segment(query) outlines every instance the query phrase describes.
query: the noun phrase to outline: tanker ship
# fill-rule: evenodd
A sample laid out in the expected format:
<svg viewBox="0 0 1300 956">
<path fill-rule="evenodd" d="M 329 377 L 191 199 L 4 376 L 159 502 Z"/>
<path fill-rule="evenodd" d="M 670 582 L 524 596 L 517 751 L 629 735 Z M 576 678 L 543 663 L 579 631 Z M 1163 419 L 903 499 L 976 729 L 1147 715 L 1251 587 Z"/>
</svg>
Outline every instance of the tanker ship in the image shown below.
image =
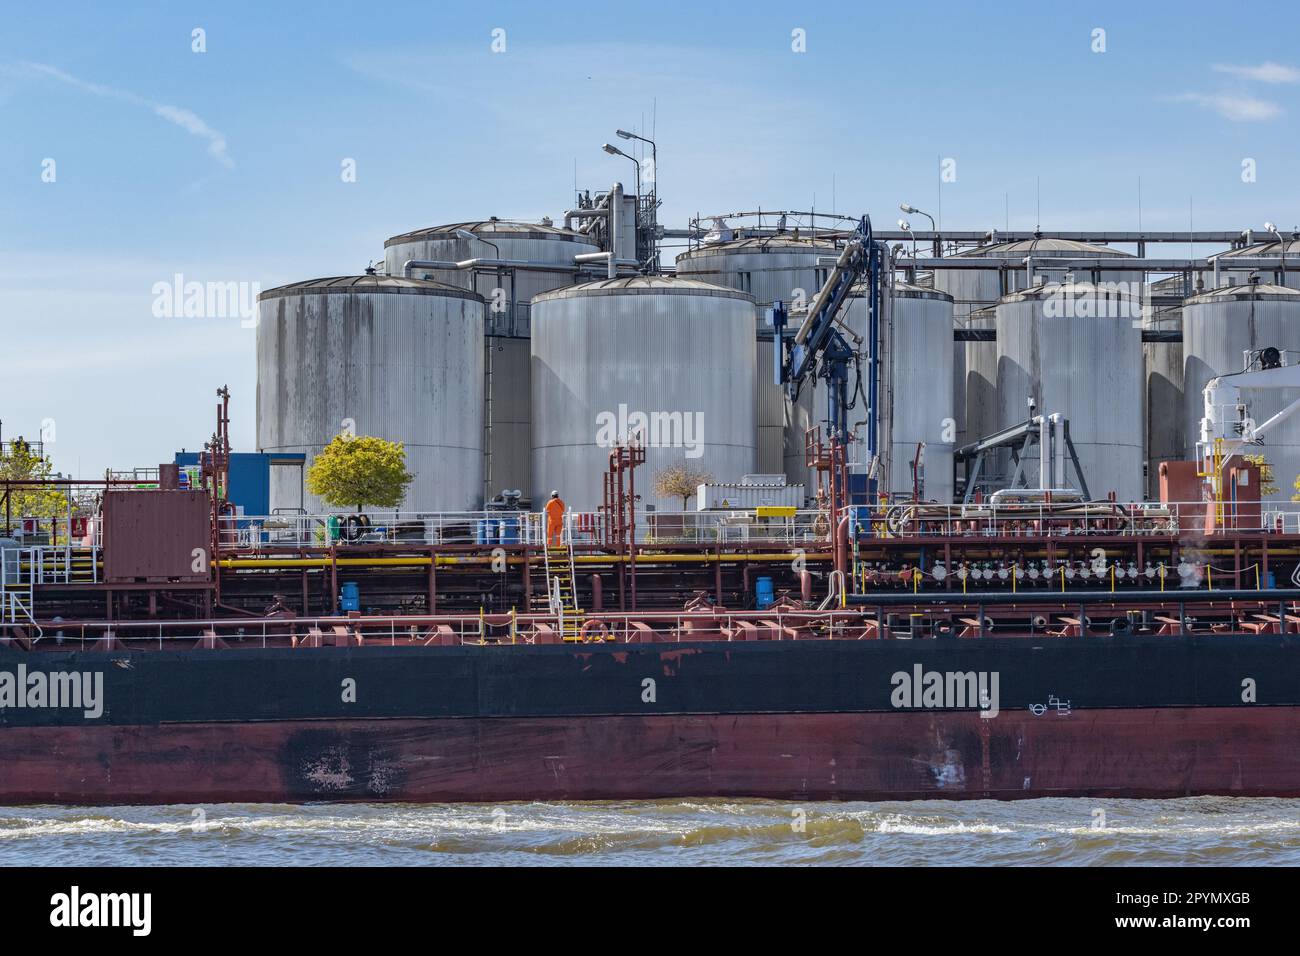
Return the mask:
<svg viewBox="0 0 1300 956">
<path fill-rule="evenodd" d="M 1133 297 L 1101 282 L 1172 267 L 1073 239 L 1009 236 L 934 258 L 902 261 L 865 219 L 803 236 L 772 227 L 718 230 L 679 257 L 675 277 L 636 268 L 655 252 L 651 207 L 617 189 L 580 199 L 563 226 L 490 220 L 404 234 L 389 241 L 384 273 L 311 281 L 262 293 L 258 331 L 257 452 L 231 451 L 229 390 L 219 390 L 215 433 L 198 453 L 93 480 L 7 474 L 0 485 L 0 803 L 108 804 L 229 801 L 503 801 L 711 796 L 822 800 L 1073 796 L 1300 795 L 1300 516 L 1271 478 L 1298 472 L 1286 431 L 1297 365 L 1287 356 L 1300 294 L 1268 281 L 1227 282 L 1232 264 L 1189 262 L 1150 300 L 1178 314 L 1104 314 Z M 302 475 L 339 431 L 404 441 L 413 474 L 403 509 L 330 509 Z M 1152 370 L 1174 348 L 1187 358 L 1172 401 Z M 0 442 L 7 459 L 43 460 L 39 442 Z M 1271 251 L 1233 248 L 1242 269 L 1267 269 Z M 1191 443 L 1179 429 L 1184 399 L 1201 423 Z M 815 292 L 800 312 L 788 307 L 791 281 Z M 554 491 L 565 500 L 549 517 L 536 507 Z M 508 309 L 486 305 L 505 287 Z"/>
</svg>

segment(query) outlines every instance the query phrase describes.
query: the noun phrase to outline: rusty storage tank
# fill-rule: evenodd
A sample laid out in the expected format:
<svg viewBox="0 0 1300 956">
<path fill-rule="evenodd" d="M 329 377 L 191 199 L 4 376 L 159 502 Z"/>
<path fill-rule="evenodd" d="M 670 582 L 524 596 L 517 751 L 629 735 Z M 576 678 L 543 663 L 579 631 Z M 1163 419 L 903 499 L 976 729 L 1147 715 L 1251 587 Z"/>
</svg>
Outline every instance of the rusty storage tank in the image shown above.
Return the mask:
<svg viewBox="0 0 1300 956">
<path fill-rule="evenodd" d="M 923 499 L 949 503 L 953 496 L 953 458 L 956 436 L 953 395 L 944 385 L 952 380 L 953 299 L 946 293 L 901 281 L 894 282 L 892 295 L 882 297 L 883 312 L 878 353 L 881 357 L 879 392 L 880 412 L 877 429 L 878 473 L 881 490 L 908 496 L 919 489 Z M 828 405 L 826 384 L 819 379 L 814 387 L 806 385 L 797 404 L 792 407 L 791 436 L 799 435 L 799 442 L 790 441 L 785 470 L 813 489 L 817 477 L 806 469 L 802 437 L 808 428 L 818 424 L 828 434 Z M 864 287 L 858 286 L 851 295 L 842 314 L 846 326 L 862 341 L 848 343 L 862 354 L 863 390 L 867 381 L 866 361 L 869 308 Z M 866 472 L 871 464 L 865 437 L 866 399 L 863 395 L 849 414 L 849 424 L 857 427 L 847 455 L 853 471 Z M 924 446 L 922 480 L 914 482 L 914 464 L 920 445 Z"/>
<path fill-rule="evenodd" d="M 308 462 L 336 435 L 345 430 L 406 443 L 407 470 L 415 474 L 401 511 L 470 511 L 482 507 L 484 352 L 484 300 L 472 291 L 427 280 L 365 275 L 316 279 L 267 290 L 260 295 L 257 337 L 257 441 L 261 452 L 305 452 Z M 296 473 L 293 488 L 272 486 L 272 505 L 297 505 Z M 308 493 L 303 506 L 310 512 L 330 510 Z"/>
<path fill-rule="evenodd" d="M 1140 273 L 1102 272 L 1088 268 L 1087 260 L 1129 257 L 1127 253 L 1106 246 L 1069 239 L 1038 235 L 1034 238 L 991 243 L 962 250 L 953 257 L 1007 259 L 1007 269 L 934 269 L 932 286 L 954 297 L 954 319 L 958 328 L 981 328 L 974 313 L 995 304 L 1002 295 L 1024 289 L 1029 283 L 1025 259 L 1032 259 L 1035 282 L 1062 282 L 1070 272 L 1080 281 L 1107 282 L 1142 279 Z M 997 345 L 989 341 L 955 342 L 955 400 L 959 444 L 974 442 L 996 430 L 998 418 L 997 373 Z"/>
<path fill-rule="evenodd" d="M 999 428 L 1008 428 L 1025 421 L 1029 414 L 1028 399 L 1034 398 L 1037 414 L 1062 414 L 1068 419 L 1070 432 L 1092 498 L 1101 499 L 1113 490 L 1121 501 L 1142 501 L 1144 445 L 1143 410 L 1144 386 L 1141 332 L 1142 298 L 1090 283 L 1049 283 L 1008 295 L 999 300 L 996 311 L 997 331 Z M 1033 461 L 1031 483 L 1040 480 Z"/>
<path fill-rule="evenodd" d="M 788 306 L 810 300 L 826 281 L 830 266 L 820 261 L 840 254 L 833 241 L 790 233 L 706 243 L 680 254 L 676 260 L 677 274 L 750 294 L 756 302 L 756 369 L 757 467 L 764 473 L 781 473 L 794 443 L 802 449 L 803 435 L 788 431 L 794 412 L 774 378 L 772 335 L 766 316 L 773 302 L 782 301 Z M 795 472 L 787 471 L 787 479 L 798 482 L 802 467 Z"/>
<path fill-rule="evenodd" d="M 473 259 L 502 259 L 533 263 L 539 268 L 421 269 L 414 275 L 477 292 L 486 300 L 488 339 L 484 342 L 486 383 L 484 491 L 488 497 L 507 489 L 527 490 L 530 486 L 531 448 L 529 321 L 530 302 L 536 294 L 580 282 L 574 257 L 600 251 L 596 242 L 583 233 L 543 223 L 494 219 L 455 223 L 415 230 L 388 239 L 385 243 L 385 271 L 392 276 L 401 276 L 407 260 L 462 262 Z"/>
<path fill-rule="evenodd" d="M 552 489 L 559 490 L 571 509 L 592 511 L 603 502 L 603 478 L 612 446 L 640 426 L 647 430 L 647 461 L 637 472 L 637 492 L 660 511 L 681 511 L 682 499 L 657 499 L 650 488 L 656 473 L 675 464 L 711 474 L 716 482 L 731 482 L 755 471 L 754 389 L 755 385 L 754 300 L 745 293 L 690 279 L 659 276 L 640 276 L 596 281 L 541 294 L 533 300 L 532 362 L 534 499 L 543 501 Z"/>
<path fill-rule="evenodd" d="M 1194 459 L 1204 405 L 1203 391 L 1211 378 L 1245 370 L 1251 353 L 1271 346 L 1283 353 L 1285 365 L 1300 364 L 1300 290 L 1264 283 L 1246 283 L 1209 290 L 1183 300 L 1184 402 L 1185 458 Z M 1267 434 L 1260 446 L 1247 449 L 1248 453 L 1262 455 L 1271 466 L 1277 492 L 1265 495 L 1265 500 L 1288 502 L 1295 490 L 1292 484 L 1300 474 L 1300 419 L 1294 417 L 1282 422 Z M 1243 392 L 1250 405 L 1250 416 L 1257 422 L 1264 421 L 1300 397 L 1300 389 L 1270 389 Z"/>
</svg>

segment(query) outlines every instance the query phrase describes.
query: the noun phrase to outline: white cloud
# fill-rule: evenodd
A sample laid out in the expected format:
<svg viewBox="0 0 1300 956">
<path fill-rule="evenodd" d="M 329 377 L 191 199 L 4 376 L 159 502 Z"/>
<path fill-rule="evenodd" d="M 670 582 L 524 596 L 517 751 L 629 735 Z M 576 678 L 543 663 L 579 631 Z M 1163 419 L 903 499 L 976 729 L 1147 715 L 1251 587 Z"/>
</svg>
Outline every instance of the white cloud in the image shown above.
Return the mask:
<svg viewBox="0 0 1300 956">
<path fill-rule="evenodd" d="M 1256 122 L 1269 120 L 1282 115 L 1282 109 L 1274 103 L 1242 94 L 1209 94 L 1187 93 L 1173 98 L 1175 102 L 1191 103 L 1214 112 L 1226 119 L 1236 122 Z"/>
<path fill-rule="evenodd" d="M 1213 64 L 1212 69 L 1217 72 L 1224 73 L 1260 82 L 1272 84 L 1300 83 L 1300 69 L 1268 61 L 1256 65 Z"/>
<path fill-rule="evenodd" d="M 206 141 L 208 153 L 226 168 L 234 168 L 234 163 L 227 150 L 227 143 L 223 134 L 209 126 L 202 118 L 188 109 L 155 102 L 130 92 L 82 80 L 48 64 L 34 63 L 23 63 L 18 70 L 7 68 L 4 72 L 49 77 L 88 94 L 114 99 L 148 109 L 159 117 Z"/>
</svg>

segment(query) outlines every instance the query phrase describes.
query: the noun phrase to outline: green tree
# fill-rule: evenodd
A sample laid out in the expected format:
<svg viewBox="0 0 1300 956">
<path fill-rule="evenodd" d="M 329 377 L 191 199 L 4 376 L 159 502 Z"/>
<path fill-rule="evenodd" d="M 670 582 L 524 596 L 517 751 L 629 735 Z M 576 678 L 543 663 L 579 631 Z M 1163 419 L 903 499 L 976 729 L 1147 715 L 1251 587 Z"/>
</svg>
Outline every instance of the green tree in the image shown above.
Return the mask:
<svg viewBox="0 0 1300 956">
<path fill-rule="evenodd" d="M 404 444 L 368 436 L 353 437 L 345 433 L 337 436 L 316 456 L 307 472 L 306 481 L 308 490 L 336 508 L 355 506 L 359 513 L 365 505 L 396 507 L 404 498 L 407 486 L 415 477 L 406 470 Z"/>
<path fill-rule="evenodd" d="M 4 526 L 6 516 L 10 516 L 15 524 L 24 516 L 48 520 L 64 517 L 68 512 L 69 500 L 65 491 L 55 488 L 25 485 L 11 486 L 0 484 L 0 527 Z M 53 476 L 53 466 L 47 457 L 34 451 L 28 443 L 19 438 L 0 446 L 0 482 L 11 481 L 45 480 Z"/>
</svg>

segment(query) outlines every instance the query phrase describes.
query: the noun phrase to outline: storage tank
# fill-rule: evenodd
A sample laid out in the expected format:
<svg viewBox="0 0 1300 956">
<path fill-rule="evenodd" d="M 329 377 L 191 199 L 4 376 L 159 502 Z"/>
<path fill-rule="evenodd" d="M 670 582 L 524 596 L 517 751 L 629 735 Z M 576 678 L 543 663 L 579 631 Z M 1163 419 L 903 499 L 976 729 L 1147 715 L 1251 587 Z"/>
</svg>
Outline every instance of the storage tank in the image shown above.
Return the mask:
<svg viewBox="0 0 1300 956">
<path fill-rule="evenodd" d="M 1286 365 L 1300 363 L 1300 291 L 1271 284 L 1245 284 L 1209 290 L 1184 300 L 1183 318 L 1185 458 L 1194 458 L 1203 410 L 1203 390 L 1212 377 L 1242 371 L 1246 366 L 1247 352 L 1273 346 L 1283 352 Z M 1272 465 L 1273 483 L 1279 490 L 1264 496 L 1266 500 L 1286 502 L 1295 491 L 1292 483 L 1300 473 L 1300 418 L 1292 418 L 1279 424 L 1267 434 L 1262 445 L 1247 449 L 1248 454 L 1260 454 Z M 1300 397 L 1300 389 L 1245 391 L 1255 421 L 1262 422 Z"/>
<path fill-rule="evenodd" d="M 571 509 L 593 511 L 603 501 L 603 478 L 612 446 L 640 424 L 647 425 L 647 461 L 636 472 L 638 494 L 661 511 L 681 511 L 682 499 L 656 499 L 651 488 L 656 473 L 672 464 L 710 473 L 717 482 L 733 482 L 755 471 L 755 383 L 754 300 L 745 293 L 690 279 L 659 276 L 638 276 L 594 281 L 541 294 L 533 300 L 532 370 L 534 499 L 539 501 L 558 489 Z"/>
<path fill-rule="evenodd" d="M 977 269 L 934 269 L 933 287 L 954 297 L 954 320 L 958 328 L 978 327 L 971 322 L 972 314 L 997 302 L 1002 295 L 1024 289 L 1028 283 L 1024 259 L 1033 258 L 1035 281 L 1061 282 L 1071 271 L 1078 281 L 1109 282 L 1141 279 L 1141 274 L 1120 272 L 1094 273 L 1085 262 L 1090 259 L 1128 257 L 1127 253 L 1102 245 L 1040 235 L 1033 239 L 998 242 L 962 250 L 953 257 L 1007 259 L 1007 270 Z M 997 376 L 997 348 L 994 342 L 955 343 L 955 367 L 958 379 L 954 387 L 959 444 L 967 444 L 996 431 L 998 417 Z"/>
<path fill-rule="evenodd" d="M 1000 299 L 996 309 L 998 372 L 998 428 L 1007 428 L 1027 420 L 1029 397 L 1036 401 L 1036 414 L 1062 414 L 1068 419 L 1071 438 L 1093 499 L 1103 499 L 1113 490 L 1122 502 L 1143 500 L 1143 359 L 1141 336 L 1141 297 L 1099 288 L 1089 283 L 1052 283 L 1013 293 Z M 1029 482 L 1038 482 L 1036 462 L 1029 462 Z"/>
<path fill-rule="evenodd" d="M 1181 273 L 1150 283 L 1150 312 L 1144 317 L 1143 332 L 1175 337 L 1169 341 L 1144 341 L 1147 452 L 1146 491 L 1149 499 L 1157 500 L 1160 493 L 1159 468 L 1165 461 L 1185 459 L 1184 438 L 1187 429 L 1184 420 L 1182 317 L 1183 300 L 1197 291 L 1196 283 L 1205 280 L 1206 276 Z"/>
<path fill-rule="evenodd" d="M 772 332 L 765 318 L 774 301 L 781 301 L 788 305 L 808 302 L 825 283 L 830 266 L 819 264 L 819 259 L 837 257 L 839 253 L 832 241 L 783 234 L 704 244 L 679 255 L 676 260 L 677 274 L 750 294 L 756 302 L 756 355 L 757 369 L 755 403 L 758 467 L 763 472 L 781 472 L 791 443 L 798 440 L 802 462 L 802 431 L 797 436 L 787 431 L 793 416 L 780 386 L 775 384 Z M 791 482 L 802 480 L 787 469 L 787 477 Z"/>
<path fill-rule="evenodd" d="M 306 453 L 308 463 L 336 435 L 350 427 L 358 434 L 405 442 L 408 470 L 414 474 L 401 511 L 469 511 L 482 507 L 484 351 L 484 301 L 477 293 L 432 281 L 365 275 L 316 279 L 261 292 L 257 333 L 257 439 L 259 451 L 274 453 Z M 297 474 L 279 477 L 271 490 L 272 508 L 298 505 Z M 303 506 L 310 512 L 333 510 L 308 493 Z"/>
<path fill-rule="evenodd" d="M 1294 233 L 1283 242 L 1273 238 L 1258 242 L 1251 242 L 1244 247 L 1219 254 L 1216 258 L 1220 268 L 1219 285 L 1247 285 L 1253 272 L 1261 283 L 1296 289 L 1300 289 L 1300 236 Z M 1252 257 L 1278 261 L 1272 268 L 1260 269 L 1252 261 Z M 1281 261 L 1285 255 L 1287 268 L 1283 271 Z"/>
<path fill-rule="evenodd" d="M 531 428 L 529 372 L 529 303 L 536 294 L 580 282 L 574 263 L 575 256 L 599 251 L 598 245 L 584 234 L 549 224 L 491 219 L 424 228 L 392 237 L 385 242 L 385 272 L 400 277 L 405 262 L 412 259 L 459 262 L 475 258 L 517 260 L 555 266 L 551 269 L 418 270 L 415 275 L 478 292 L 488 302 L 487 321 L 489 338 L 485 343 L 485 422 L 487 453 L 484 469 L 485 493 L 489 498 L 505 489 L 527 490 L 531 483 Z M 476 237 L 473 241 L 456 234 L 462 230 Z"/>
<path fill-rule="evenodd" d="M 891 297 L 884 297 L 880 347 L 881 371 L 879 386 L 880 415 L 876 439 L 880 457 L 880 490 L 909 497 L 914 491 L 913 464 L 920 444 L 924 443 L 923 499 L 950 502 L 953 496 L 953 455 L 956 432 L 952 391 L 942 386 L 952 380 L 953 299 L 945 293 L 896 280 Z M 849 413 L 849 425 L 857 427 L 847 455 L 852 471 L 865 473 L 871 464 L 866 441 L 868 370 L 866 361 L 869 307 L 865 286 L 855 287 L 841 314 L 844 324 L 863 340 L 857 344 L 848 336 L 850 346 L 863 354 L 861 369 L 863 394 Z M 814 386 L 806 384 L 796 405 L 792 406 L 785 472 L 815 490 L 816 475 L 805 467 L 804 433 L 817 424 L 827 436 L 829 410 L 826 383 L 819 379 Z M 852 400 L 856 383 L 850 380 L 850 396 Z"/>
</svg>

